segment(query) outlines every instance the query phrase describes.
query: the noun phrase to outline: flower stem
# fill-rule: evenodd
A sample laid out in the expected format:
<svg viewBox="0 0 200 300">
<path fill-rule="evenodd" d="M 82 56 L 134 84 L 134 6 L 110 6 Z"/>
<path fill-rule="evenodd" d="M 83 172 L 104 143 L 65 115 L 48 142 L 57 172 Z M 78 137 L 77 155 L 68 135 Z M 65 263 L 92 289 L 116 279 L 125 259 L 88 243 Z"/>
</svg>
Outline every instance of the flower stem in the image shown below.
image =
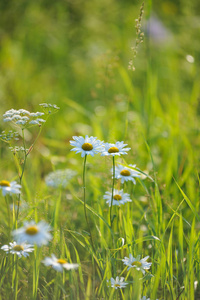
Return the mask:
<svg viewBox="0 0 200 300">
<path fill-rule="evenodd" d="M 87 155 L 86 153 L 84 158 L 83 173 L 83 192 L 84 208 L 85 218 L 87 223 L 90 235 L 92 248 L 93 248 L 93 252 L 95 250 L 92 236 L 90 226 L 87 215 L 86 204 L 86 181 L 85 179 L 86 175 L 85 177 L 86 171 L 86 163 Z"/>
<path fill-rule="evenodd" d="M 115 156 L 113 156 L 113 176 L 112 191 L 111 201 L 110 212 L 110 224 L 112 228 L 112 221 L 113 223 L 112 216 L 112 211 L 113 201 L 114 193 L 115 179 Z"/>
</svg>

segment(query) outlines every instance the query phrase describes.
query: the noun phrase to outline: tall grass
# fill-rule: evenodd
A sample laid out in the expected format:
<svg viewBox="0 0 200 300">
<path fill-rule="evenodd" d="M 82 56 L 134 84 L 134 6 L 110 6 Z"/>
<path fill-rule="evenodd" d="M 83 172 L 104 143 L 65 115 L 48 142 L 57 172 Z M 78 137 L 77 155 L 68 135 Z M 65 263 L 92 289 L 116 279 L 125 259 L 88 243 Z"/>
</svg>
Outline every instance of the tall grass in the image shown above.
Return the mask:
<svg viewBox="0 0 200 300">
<path fill-rule="evenodd" d="M 19 21 L 13 20 L 16 26 L 9 29 L 4 21 L 5 34 L 1 37 L 2 47 L 0 54 L 2 62 L 1 77 L 3 81 L 0 97 L 3 101 L 0 109 L 1 115 L 10 108 L 21 108 L 36 111 L 41 101 L 56 103 L 60 108 L 58 113 L 49 118 L 41 132 L 32 128 L 24 131 L 24 148 L 34 146 L 30 153 L 17 159 L 5 143 L 1 141 L 0 162 L 1 180 L 18 180 L 22 185 L 22 193 L 19 200 L 17 196 L 7 197 L 0 196 L 1 205 L 0 218 L 1 247 L 12 241 L 12 230 L 21 227 L 24 221 L 44 220 L 51 225 L 53 237 L 49 244 L 40 248 L 35 246 L 35 251 L 26 258 L 21 258 L 1 250 L 0 269 L 0 299 L 141 299 L 144 295 L 153 299 L 176 299 L 185 300 L 200 299 L 199 244 L 199 92 L 198 52 L 199 48 L 196 28 L 191 35 L 185 20 L 190 17 L 192 29 L 193 15 L 187 16 L 184 1 L 169 5 L 167 10 L 163 3 L 151 8 L 151 1 L 145 2 L 143 19 L 149 17 L 152 9 L 163 17 L 163 23 L 170 19 L 169 14 L 181 13 L 170 26 L 173 38 L 167 46 L 158 44 L 146 35 L 134 62 L 135 72 L 128 70 L 127 65 L 133 53 L 129 50 L 134 41 L 135 30 L 130 31 L 140 10 L 139 4 L 120 3 L 110 0 L 109 4 L 105 1 L 82 2 L 82 13 L 76 2 L 61 5 L 51 2 L 48 10 L 43 2 L 27 4 L 25 13 Z M 124 165 L 133 164 L 141 171 L 141 178 L 136 180 L 136 186 L 129 181 L 120 186 L 120 180 L 112 180 L 113 163 L 111 157 L 88 156 L 83 175 L 84 160 L 72 151 L 69 141 L 73 135 L 94 135 L 107 142 L 124 141 L 132 149 L 127 155 L 115 160 Z M 65 187 L 48 187 L 45 183 L 45 178 L 49 172 L 66 168 L 77 172 Z M 132 202 L 119 206 L 108 206 L 103 198 L 106 191 L 111 191 L 114 185 L 130 194 Z M 128 271 L 121 259 L 130 255 L 150 256 L 151 268 L 144 274 L 132 268 Z M 79 269 L 60 272 L 44 265 L 42 261 L 53 254 L 72 263 L 79 263 Z M 110 287 L 110 278 L 123 277 L 128 284 L 123 290 Z M 11 209 L 10 204 L 28 203 L 27 208 L 20 207 Z M 14 129 L 2 121 L 0 125 L 2 131 Z M 194 63 L 189 63 L 186 58 L 187 53 L 195 57 Z M 6 17 L 12 11 L 8 4 L 4 9 Z M 25 4 L 22 0 L 20 10 L 25 9 Z M 104 23 L 100 16 L 104 8 Z M 185 49 L 184 39 L 190 41 Z M 181 26 L 180 33 L 172 33 Z M 90 34 L 87 38 L 81 28 Z M 69 33 L 66 38 L 66 25 Z"/>
</svg>

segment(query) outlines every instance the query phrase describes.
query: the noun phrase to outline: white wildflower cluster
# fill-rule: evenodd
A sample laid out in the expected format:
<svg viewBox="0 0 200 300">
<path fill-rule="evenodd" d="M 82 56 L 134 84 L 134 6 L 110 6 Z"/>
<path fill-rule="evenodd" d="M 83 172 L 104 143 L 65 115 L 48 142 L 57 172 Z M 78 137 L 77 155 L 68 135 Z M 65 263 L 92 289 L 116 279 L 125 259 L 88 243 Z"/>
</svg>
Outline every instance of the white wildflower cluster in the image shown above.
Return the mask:
<svg viewBox="0 0 200 300">
<path fill-rule="evenodd" d="M 18 152 L 26 152 L 27 153 L 29 149 L 25 149 L 23 146 L 19 147 L 21 146 L 16 146 L 12 147 L 13 146 L 9 147 L 10 151 L 14 153 L 14 154 Z"/>
<path fill-rule="evenodd" d="M 55 188 L 65 188 L 69 182 L 77 173 L 76 171 L 69 169 L 66 169 L 62 170 L 57 170 L 48 174 L 45 178 L 45 182 L 47 186 Z"/>
<path fill-rule="evenodd" d="M 47 122 L 43 119 L 41 118 L 39 118 L 45 114 L 42 112 L 35 112 L 35 113 L 27 111 L 28 110 L 22 109 L 17 110 L 13 109 L 9 109 L 11 110 L 6 111 L 3 116 L 4 118 L 4 122 L 11 122 L 16 125 L 20 127 L 26 128 L 32 126 L 32 125 L 36 125 L 40 126 L 43 124 L 41 123 Z"/>
<path fill-rule="evenodd" d="M 5 142 L 10 142 L 11 140 L 15 140 L 15 141 L 19 140 L 18 136 L 20 135 L 18 133 L 11 130 L 8 132 L 2 131 L 2 133 L 0 135 L 0 140 L 4 141 Z"/>
<path fill-rule="evenodd" d="M 39 104 L 42 108 L 45 114 L 51 114 L 55 113 L 60 109 L 57 105 L 48 103 L 42 103 L 40 104 Z"/>
</svg>

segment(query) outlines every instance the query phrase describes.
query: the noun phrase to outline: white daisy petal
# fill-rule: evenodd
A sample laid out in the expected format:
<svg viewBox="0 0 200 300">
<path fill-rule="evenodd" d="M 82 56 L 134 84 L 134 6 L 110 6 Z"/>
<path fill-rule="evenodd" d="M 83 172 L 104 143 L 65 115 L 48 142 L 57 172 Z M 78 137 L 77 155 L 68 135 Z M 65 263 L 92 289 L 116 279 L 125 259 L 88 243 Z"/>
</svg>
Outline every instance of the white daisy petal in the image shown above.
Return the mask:
<svg viewBox="0 0 200 300">
<path fill-rule="evenodd" d="M 36 244 L 39 246 L 48 244 L 48 243 L 52 238 L 51 234 L 50 233 L 51 228 L 50 227 L 46 222 L 42 221 L 41 221 L 37 224 L 33 221 L 25 223 L 24 222 L 24 227 L 22 227 L 13 231 L 13 233 L 12 233 L 17 242 L 27 242 L 32 244 Z"/>
<path fill-rule="evenodd" d="M 150 268 L 152 263 L 148 263 L 146 260 L 150 257 L 148 256 L 147 256 L 144 258 L 140 260 L 140 255 L 139 255 L 135 258 L 131 255 L 133 254 L 129 254 L 129 258 L 125 257 L 124 258 L 123 260 L 122 258 L 123 263 L 128 266 L 128 270 L 132 268 L 136 268 L 136 270 L 140 271 L 144 274 L 143 275 L 145 274 L 145 270 L 151 269 Z"/>
<path fill-rule="evenodd" d="M 0 189 L 2 189 L 2 193 L 4 197 L 7 194 L 11 195 L 12 194 L 19 194 L 21 193 L 20 188 L 21 190 L 21 185 L 17 184 L 17 182 L 15 181 L 10 182 L 5 180 L 1 180 L 3 181 L 0 181 Z"/>
<path fill-rule="evenodd" d="M 119 206 L 124 204 L 128 202 L 132 202 L 131 198 L 130 200 L 130 195 L 126 193 L 123 193 L 123 189 L 121 190 L 114 190 L 113 195 L 113 203 L 112 205 L 115 205 Z M 106 203 L 108 203 L 110 207 L 111 206 L 112 197 L 112 193 L 107 191 L 103 197 L 106 201 L 107 199 Z"/>
<path fill-rule="evenodd" d="M 69 270 L 76 269 L 80 266 L 77 264 L 69 263 L 65 260 L 63 259 L 59 259 L 53 254 L 52 253 L 51 257 L 46 257 L 42 262 L 47 266 L 52 266 L 56 271 L 63 272 L 64 269 Z"/>
<path fill-rule="evenodd" d="M 104 148 L 101 155 L 104 156 L 110 156 L 108 155 L 114 156 L 118 156 L 122 155 L 127 154 L 127 150 L 128 151 L 132 148 L 123 148 L 128 145 L 126 143 L 125 145 L 123 141 L 121 142 L 117 141 L 119 142 L 114 143 L 116 144 L 110 143 L 105 143 L 103 144 Z"/>
<path fill-rule="evenodd" d="M 73 136 L 73 139 L 75 140 L 70 141 L 71 146 L 74 146 L 74 148 L 70 150 L 72 151 L 76 151 L 76 153 L 81 153 L 81 157 L 84 157 L 85 155 L 89 155 L 93 156 L 98 153 L 101 152 L 102 152 L 103 148 L 102 143 L 101 141 L 97 140 L 97 138 L 92 136 L 88 138 L 87 134 L 84 139 L 82 136 L 76 137 L 78 136 Z"/>
<path fill-rule="evenodd" d="M 120 179 L 122 184 L 126 181 L 131 181 L 135 184 L 136 184 L 135 177 L 139 177 L 141 176 L 139 172 L 130 168 L 128 168 L 130 167 L 134 168 L 135 168 L 135 165 L 129 165 L 129 167 L 128 167 L 125 167 L 119 164 L 115 166 L 115 178 Z M 112 172 L 113 174 L 113 170 L 111 170 Z"/>
<path fill-rule="evenodd" d="M 19 258 L 23 256 L 25 257 L 29 256 L 29 253 L 33 251 L 34 251 L 33 245 L 22 243 L 17 243 L 14 241 L 13 243 L 9 243 L 9 245 L 5 245 L 0 248 L 5 251 L 7 252 L 5 253 L 8 253 L 15 254 L 19 256 Z"/>
<path fill-rule="evenodd" d="M 111 284 L 110 286 L 116 289 L 121 288 L 119 289 L 124 288 L 129 284 L 125 282 L 124 281 L 124 277 L 120 277 L 120 279 L 117 275 L 116 279 L 115 279 L 111 277 L 111 279 L 106 281 L 109 282 L 109 280 Z"/>
</svg>

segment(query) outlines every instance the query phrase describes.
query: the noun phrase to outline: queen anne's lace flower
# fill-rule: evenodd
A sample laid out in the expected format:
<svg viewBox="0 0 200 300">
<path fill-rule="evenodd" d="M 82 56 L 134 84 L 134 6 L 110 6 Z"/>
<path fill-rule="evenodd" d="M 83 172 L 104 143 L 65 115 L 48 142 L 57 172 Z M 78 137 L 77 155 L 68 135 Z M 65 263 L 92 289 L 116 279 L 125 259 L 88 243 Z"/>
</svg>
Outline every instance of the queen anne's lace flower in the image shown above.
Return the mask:
<svg viewBox="0 0 200 300">
<path fill-rule="evenodd" d="M 43 263 L 47 266 L 52 266 L 56 271 L 63 272 L 64 269 L 69 270 L 76 269 L 80 266 L 77 264 L 69 263 L 65 260 L 63 259 L 59 259 L 53 254 L 52 253 L 51 257 L 46 257 L 43 261 Z"/>
<path fill-rule="evenodd" d="M 22 227 L 13 231 L 13 236 L 15 240 L 19 243 L 27 242 L 32 244 L 36 244 L 39 246 L 48 244 L 49 240 L 53 239 L 50 233 L 51 228 L 50 227 L 46 222 L 42 221 L 41 221 L 37 224 L 33 221 L 30 222 L 26 222 L 24 223 L 24 227 Z"/>
<path fill-rule="evenodd" d="M 116 289 L 121 288 L 119 289 L 124 288 L 129 284 L 125 282 L 124 281 L 124 277 L 120 277 L 120 279 L 117 275 L 116 279 L 115 279 L 111 277 L 111 279 L 106 281 L 111 283 L 111 287 L 115 288 Z"/>
<path fill-rule="evenodd" d="M 121 190 L 114 190 L 113 197 L 113 201 L 112 205 L 116 205 L 120 206 L 122 203 L 122 205 L 128 202 L 132 202 L 131 198 L 130 200 L 130 195 L 126 193 L 123 193 L 123 189 Z M 111 206 L 112 194 L 112 193 L 107 191 L 103 197 L 106 201 L 107 199 L 106 203 L 108 203 L 110 207 Z"/>
<path fill-rule="evenodd" d="M 0 181 L 0 188 L 2 191 L 3 196 L 5 196 L 7 194 L 11 195 L 12 194 L 19 194 L 21 193 L 20 188 L 21 190 L 21 185 L 17 184 L 17 182 L 15 181 L 10 182 L 5 180 L 1 180 L 3 181 Z"/>
<path fill-rule="evenodd" d="M 144 276 L 145 273 L 145 269 L 146 270 L 150 269 L 152 263 L 148 263 L 147 260 L 150 257 L 148 256 L 147 256 L 144 258 L 140 260 L 140 255 L 139 255 L 135 258 L 131 255 L 133 254 L 129 254 L 129 258 L 127 257 L 121 260 L 125 263 L 124 264 L 128 266 L 128 270 L 132 268 L 136 268 L 137 270 L 142 272 Z"/>
<path fill-rule="evenodd" d="M 42 112 L 40 112 L 32 113 L 26 110 L 22 109 L 17 110 L 13 109 L 10 110 L 6 111 L 4 115 L 3 114 L 4 120 L 4 122 L 11 122 L 15 124 L 16 125 L 22 126 L 22 128 L 29 127 L 29 125 L 37 125 L 41 126 L 42 123 L 47 122 L 43 119 L 41 118 L 37 118 L 43 115 L 45 114 Z"/>
<path fill-rule="evenodd" d="M 123 143 L 125 142 L 121 141 L 123 142 L 120 142 L 119 141 L 114 144 L 115 143 L 104 143 L 103 146 L 104 148 L 102 152 L 102 156 L 107 156 L 111 155 L 112 156 L 117 156 L 115 155 L 119 156 L 122 155 L 127 154 L 127 150 L 128 151 L 132 148 L 123 148 L 128 145 Z"/>
<path fill-rule="evenodd" d="M 89 155 L 93 156 L 98 153 L 102 151 L 103 147 L 102 146 L 102 142 L 95 137 L 91 136 L 92 137 L 88 137 L 86 134 L 85 138 L 81 136 L 77 137 L 78 136 L 73 136 L 74 141 L 70 141 L 70 144 L 75 147 L 70 151 L 76 151 L 76 153 L 81 153 L 81 157 L 84 157 L 85 155 Z"/>
<path fill-rule="evenodd" d="M 124 183 L 126 181 L 132 181 L 135 185 L 136 183 L 134 177 L 140 177 L 140 173 L 137 171 L 130 168 L 129 167 L 130 167 L 135 168 L 136 166 L 137 165 L 132 165 L 130 164 L 128 168 L 118 164 L 115 168 L 115 178 L 120 179 L 121 179 L 121 183 Z M 114 171 L 112 170 L 111 170 L 112 172 Z"/>
<path fill-rule="evenodd" d="M 29 253 L 34 251 L 33 245 L 22 243 L 23 244 L 18 244 L 14 241 L 12 244 L 10 241 L 9 245 L 5 245 L 0 248 L 5 251 L 7 252 L 5 253 L 9 253 L 18 255 L 20 257 L 24 256 L 25 257 L 29 256 Z"/>
</svg>

